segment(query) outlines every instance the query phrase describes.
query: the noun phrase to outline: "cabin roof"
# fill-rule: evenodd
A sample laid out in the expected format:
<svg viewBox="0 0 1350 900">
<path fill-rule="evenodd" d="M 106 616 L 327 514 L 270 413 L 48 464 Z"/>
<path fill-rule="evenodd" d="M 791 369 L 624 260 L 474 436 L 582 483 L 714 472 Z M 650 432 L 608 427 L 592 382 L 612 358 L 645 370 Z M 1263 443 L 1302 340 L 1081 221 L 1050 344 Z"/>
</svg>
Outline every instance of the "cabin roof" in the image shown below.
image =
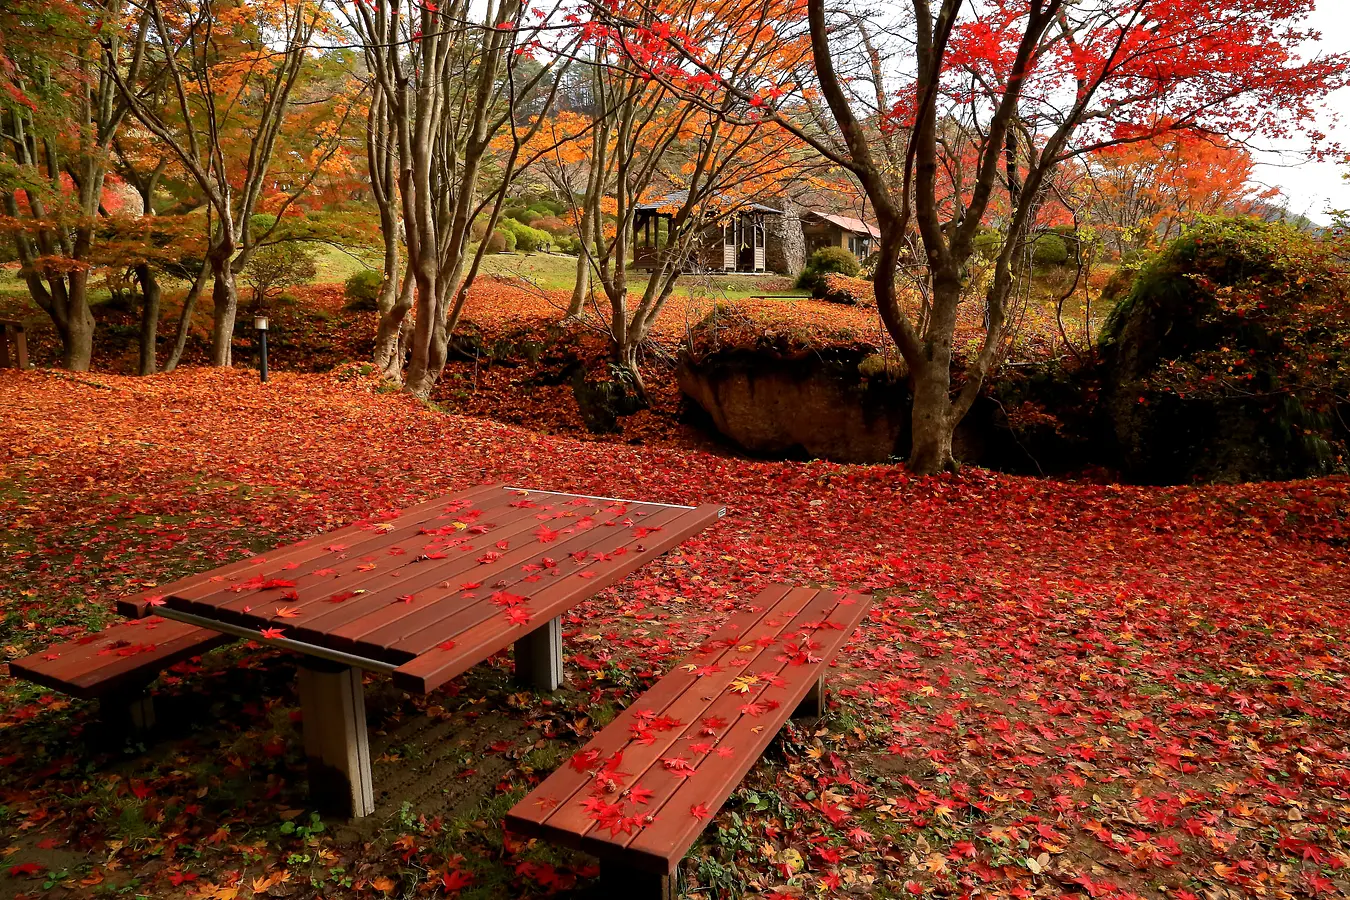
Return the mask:
<svg viewBox="0 0 1350 900">
<path fill-rule="evenodd" d="M 809 210 L 808 214 L 838 227 L 846 231 L 856 234 L 865 235 L 875 239 L 880 237 L 879 229 L 874 225 L 857 218 L 814 210 Z"/>
</svg>

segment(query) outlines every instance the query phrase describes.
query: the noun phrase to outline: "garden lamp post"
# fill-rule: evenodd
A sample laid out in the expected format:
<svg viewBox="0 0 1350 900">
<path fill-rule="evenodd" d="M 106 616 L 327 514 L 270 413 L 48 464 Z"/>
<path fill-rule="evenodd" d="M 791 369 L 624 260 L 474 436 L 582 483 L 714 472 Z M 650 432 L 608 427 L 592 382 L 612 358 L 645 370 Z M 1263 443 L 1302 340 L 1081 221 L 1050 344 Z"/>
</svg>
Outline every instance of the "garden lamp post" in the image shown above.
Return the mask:
<svg viewBox="0 0 1350 900">
<path fill-rule="evenodd" d="M 269 322 L 267 316 L 255 316 L 254 325 L 257 337 L 256 341 L 259 355 L 260 381 L 264 383 L 268 382 L 268 350 L 267 339 Z"/>
</svg>

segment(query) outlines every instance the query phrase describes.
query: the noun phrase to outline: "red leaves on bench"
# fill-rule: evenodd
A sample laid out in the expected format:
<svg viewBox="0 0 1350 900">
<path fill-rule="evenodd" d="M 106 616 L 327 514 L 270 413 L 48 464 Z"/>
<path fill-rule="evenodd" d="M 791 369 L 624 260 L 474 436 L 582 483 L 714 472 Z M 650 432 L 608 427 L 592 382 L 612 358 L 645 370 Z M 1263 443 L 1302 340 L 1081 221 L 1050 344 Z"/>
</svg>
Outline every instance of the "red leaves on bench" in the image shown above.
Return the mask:
<svg viewBox="0 0 1350 900">
<path fill-rule="evenodd" d="M 283 631 L 279 628 L 271 627 L 273 628 L 265 628 L 260 631 L 261 638 L 269 639 L 278 639 L 284 637 Z"/>
<path fill-rule="evenodd" d="M 229 588 L 232 592 L 238 593 L 247 590 L 269 590 L 296 587 L 296 581 L 277 578 L 269 579 L 262 575 L 259 575 L 234 585 Z"/>
<path fill-rule="evenodd" d="M 134 644 L 125 640 L 118 640 L 99 650 L 98 656 L 116 655 L 126 657 L 134 656 L 143 653 L 152 653 L 158 648 L 154 643 Z"/>
<path fill-rule="evenodd" d="M 696 769 L 691 765 L 690 761 L 681 757 L 663 757 L 661 761 L 666 770 L 673 774 L 676 778 L 687 778 L 696 774 Z"/>
<path fill-rule="evenodd" d="M 684 723 L 667 715 L 658 716 L 651 710 L 635 712 L 635 720 L 630 726 L 630 730 L 633 740 L 639 744 L 648 745 L 655 743 L 657 734 L 677 728 L 684 728 Z"/>
<path fill-rule="evenodd" d="M 580 772 L 587 772 L 598 764 L 601 756 L 600 750 L 590 749 L 575 753 L 569 760 L 568 766 Z"/>
</svg>

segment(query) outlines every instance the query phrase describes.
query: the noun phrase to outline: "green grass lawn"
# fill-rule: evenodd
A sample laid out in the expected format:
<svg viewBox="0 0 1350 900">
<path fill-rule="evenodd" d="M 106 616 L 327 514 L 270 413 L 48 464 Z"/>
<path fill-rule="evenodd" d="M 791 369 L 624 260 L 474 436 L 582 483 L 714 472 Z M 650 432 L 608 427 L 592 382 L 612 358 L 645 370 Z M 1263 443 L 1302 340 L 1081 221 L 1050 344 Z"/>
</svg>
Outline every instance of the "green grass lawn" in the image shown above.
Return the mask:
<svg viewBox="0 0 1350 900">
<path fill-rule="evenodd" d="M 482 268 L 482 274 L 522 278 L 546 290 L 570 290 L 575 283 L 576 257 L 562 254 L 538 253 L 533 254 L 505 253 L 485 257 Z M 808 292 L 795 289 L 790 279 L 775 275 L 684 275 L 677 284 L 676 292 L 688 296 L 723 297 L 727 299 L 741 299 L 768 294 L 808 297 Z M 640 293 L 647 285 L 647 276 L 635 272 L 630 277 L 630 291 Z"/>
</svg>

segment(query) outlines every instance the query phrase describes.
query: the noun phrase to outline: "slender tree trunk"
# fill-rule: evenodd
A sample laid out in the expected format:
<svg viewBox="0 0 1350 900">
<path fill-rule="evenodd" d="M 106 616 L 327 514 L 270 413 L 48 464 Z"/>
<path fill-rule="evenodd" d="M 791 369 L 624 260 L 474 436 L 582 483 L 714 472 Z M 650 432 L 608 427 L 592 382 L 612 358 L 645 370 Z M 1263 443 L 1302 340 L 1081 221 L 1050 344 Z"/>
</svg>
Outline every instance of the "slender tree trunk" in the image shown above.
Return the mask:
<svg viewBox="0 0 1350 900">
<path fill-rule="evenodd" d="M 913 394 L 911 447 L 907 468 L 916 474 L 928 475 L 957 470 L 957 465 L 952 453 L 953 432 L 960 419 L 954 409 L 951 393 L 952 336 L 961 289 L 959 272 L 940 270 L 934 273 L 931 323 L 923 357 L 915 361 L 909 361 Z"/>
<path fill-rule="evenodd" d="M 406 266 L 400 283 L 396 275 L 381 286 L 380 315 L 374 352 L 374 364 L 382 378 L 396 384 L 401 382 L 403 377 L 403 362 L 411 332 L 412 320 L 407 316 L 413 305 L 415 283 L 410 270 Z M 397 266 L 396 252 L 393 266 Z M 386 293 L 394 295 L 386 300 Z M 386 259 L 386 272 L 390 263 Z"/>
<path fill-rule="evenodd" d="M 198 273 L 185 298 L 176 330 L 174 346 L 164 368 L 166 373 L 174 371 L 180 362 L 191 327 L 191 321 L 194 310 L 205 284 L 209 263 L 204 262 Z"/>
<path fill-rule="evenodd" d="M 223 256 L 215 252 L 210 256 L 213 279 L 213 295 L 214 317 L 211 337 L 210 364 L 217 367 L 230 367 L 232 363 L 232 340 L 238 305 L 238 296 L 235 275 L 230 262 L 230 256 L 227 251 Z"/>
<path fill-rule="evenodd" d="M 142 300 L 139 343 L 139 357 L 138 374 L 142 376 L 154 374 L 157 369 L 157 337 L 160 314 L 161 291 L 155 273 L 148 263 L 140 263 L 135 268 L 142 295 Z"/>
<path fill-rule="evenodd" d="M 591 217 L 589 209 L 583 211 L 581 218 L 579 238 L 582 245 L 579 249 L 574 288 L 566 315 L 567 319 L 580 319 L 584 316 L 585 304 L 590 292 L 591 278 L 591 268 L 590 249 L 592 240 Z"/>
<path fill-rule="evenodd" d="M 68 293 L 66 321 L 66 338 L 63 350 L 63 367 L 69 370 L 81 372 L 89 371 L 92 363 L 92 351 L 95 326 L 95 321 L 87 301 L 87 272 L 72 272 L 68 278 Z"/>
</svg>

